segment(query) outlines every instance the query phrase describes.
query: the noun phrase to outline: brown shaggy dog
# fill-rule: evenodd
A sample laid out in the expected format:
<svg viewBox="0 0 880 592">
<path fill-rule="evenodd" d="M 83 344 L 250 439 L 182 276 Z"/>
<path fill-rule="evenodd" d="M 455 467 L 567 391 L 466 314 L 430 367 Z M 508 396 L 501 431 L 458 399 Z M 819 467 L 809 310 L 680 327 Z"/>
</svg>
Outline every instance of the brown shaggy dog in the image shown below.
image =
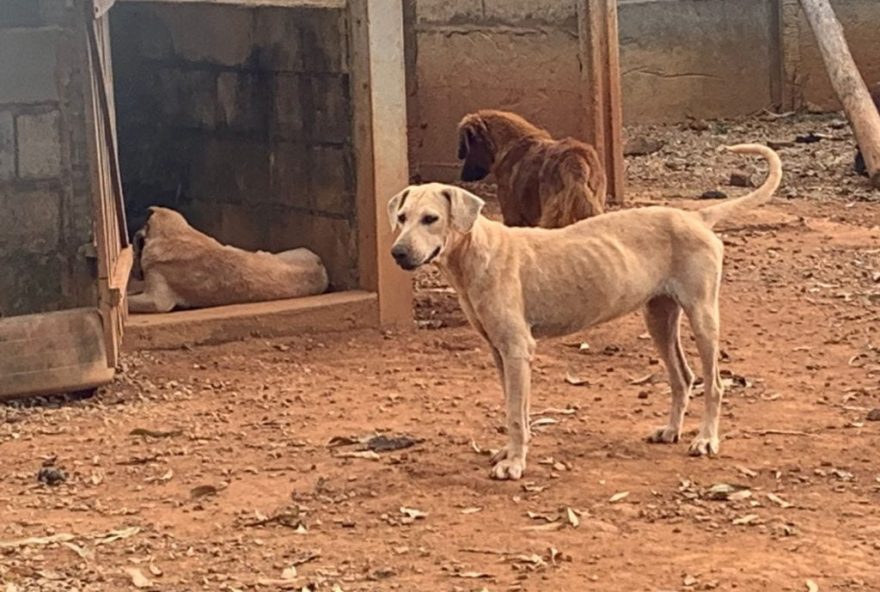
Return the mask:
<svg viewBox="0 0 880 592">
<path fill-rule="evenodd" d="M 857 152 L 854 163 L 854 168 L 857 174 L 867 176 L 867 169 L 861 149 L 857 147 Z M 871 89 L 871 94 L 874 104 L 878 111 L 880 111 L 880 81 Z"/>
<path fill-rule="evenodd" d="M 504 223 L 509 226 L 538 226 L 546 228 L 564 227 L 579 220 L 600 214 L 605 210 L 606 179 L 604 170 L 593 147 L 572 138 L 554 140 L 547 131 L 533 125 L 515 113 L 493 110 L 482 110 L 465 116 L 459 124 L 459 141 L 458 158 L 464 161 L 461 176 L 461 181 L 478 181 L 493 173 L 498 183 L 498 195 Z"/>
</svg>

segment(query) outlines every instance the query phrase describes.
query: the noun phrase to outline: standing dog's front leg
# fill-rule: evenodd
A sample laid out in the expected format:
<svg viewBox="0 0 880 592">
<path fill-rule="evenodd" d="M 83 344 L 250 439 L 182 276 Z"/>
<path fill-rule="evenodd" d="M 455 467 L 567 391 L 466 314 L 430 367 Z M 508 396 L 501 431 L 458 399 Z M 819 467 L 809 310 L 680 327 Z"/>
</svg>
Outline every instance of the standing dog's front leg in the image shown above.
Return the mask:
<svg viewBox="0 0 880 592">
<path fill-rule="evenodd" d="M 508 436 L 508 442 L 505 448 L 494 457 L 495 464 L 490 475 L 496 479 L 509 479 L 516 480 L 522 477 L 526 467 L 526 459 L 530 435 L 529 426 L 530 364 L 533 346 L 531 342 L 527 347 L 514 347 L 507 351 L 501 350 L 503 368 Z"/>
</svg>

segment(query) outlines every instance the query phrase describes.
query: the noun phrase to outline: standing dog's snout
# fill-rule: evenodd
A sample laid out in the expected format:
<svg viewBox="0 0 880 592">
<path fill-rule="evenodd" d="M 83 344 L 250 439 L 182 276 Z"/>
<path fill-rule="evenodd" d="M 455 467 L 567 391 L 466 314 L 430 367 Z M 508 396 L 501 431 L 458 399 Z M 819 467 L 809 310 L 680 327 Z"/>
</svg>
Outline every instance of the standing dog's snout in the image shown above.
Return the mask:
<svg viewBox="0 0 880 592">
<path fill-rule="evenodd" d="M 408 259 L 408 252 L 406 248 L 400 245 L 395 245 L 391 250 L 391 254 L 394 259 L 398 264 L 398 265 L 402 265 L 406 263 Z"/>
</svg>

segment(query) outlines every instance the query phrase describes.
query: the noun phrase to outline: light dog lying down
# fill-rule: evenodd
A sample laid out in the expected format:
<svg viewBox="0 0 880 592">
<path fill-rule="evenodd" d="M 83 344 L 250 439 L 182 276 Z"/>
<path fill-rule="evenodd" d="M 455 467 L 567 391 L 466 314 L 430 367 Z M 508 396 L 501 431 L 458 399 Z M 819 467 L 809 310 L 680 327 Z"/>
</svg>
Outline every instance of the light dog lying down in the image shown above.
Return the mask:
<svg viewBox="0 0 880 592">
<path fill-rule="evenodd" d="M 307 249 L 296 249 L 275 254 L 260 251 L 250 252 L 225 245 L 191 227 L 180 213 L 166 208 L 152 207 L 145 226 L 135 238 L 135 268 L 140 268 L 144 281 L 143 293 L 128 296 L 129 311 L 139 313 L 168 312 L 175 308 L 196 308 L 300 297 L 323 293 L 328 287 L 327 273 L 319 257 Z"/>
<path fill-rule="evenodd" d="M 733 213 L 758 206 L 769 200 L 781 182 L 782 168 L 778 154 L 766 147 L 749 143 L 728 148 L 731 152 L 762 155 L 769 163 L 769 177 L 759 189 L 745 196 L 693 212 L 660 206 L 619 211 L 594 217 L 561 229 L 511 228 L 480 216 L 483 200 L 460 188 L 435 183 L 409 187 L 389 200 L 388 209 L 392 228 L 402 227 L 391 252 L 397 263 L 408 271 L 435 260 L 457 293 L 468 320 L 489 343 L 503 384 L 507 409 L 508 443 L 493 459 L 492 476 L 499 479 L 519 479 L 525 470 L 529 438 L 530 363 L 535 347 L 534 337 L 560 336 L 594 326 L 644 307 L 646 324 L 668 372 L 673 400 L 668 424 L 648 436 L 651 442 L 675 442 L 679 439 L 694 377 L 682 351 L 679 330 L 682 309 L 690 320 L 703 368 L 706 407 L 699 432 L 689 447 L 692 455 L 716 454 L 719 448 L 719 416 L 723 390 L 718 371 L 719 327 L 719 296 L 724 244 L 711 230 L 716 223 Z"/>
</svg>

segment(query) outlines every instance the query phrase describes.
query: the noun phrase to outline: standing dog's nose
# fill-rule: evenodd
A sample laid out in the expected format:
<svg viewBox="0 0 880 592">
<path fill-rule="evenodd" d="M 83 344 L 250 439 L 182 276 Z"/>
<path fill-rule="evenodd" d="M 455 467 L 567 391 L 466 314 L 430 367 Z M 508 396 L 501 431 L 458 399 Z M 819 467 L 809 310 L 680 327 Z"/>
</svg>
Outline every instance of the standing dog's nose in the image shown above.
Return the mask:
<svg viewBox="0 0 880 592">
<path fill-rule="evenodd" d="M 397 245 L 392 248 L 391 254 L 395 261 L 399 264 L 406 262 L 408 258 L 408 252 L 403 246 Z"/>
</svg>

